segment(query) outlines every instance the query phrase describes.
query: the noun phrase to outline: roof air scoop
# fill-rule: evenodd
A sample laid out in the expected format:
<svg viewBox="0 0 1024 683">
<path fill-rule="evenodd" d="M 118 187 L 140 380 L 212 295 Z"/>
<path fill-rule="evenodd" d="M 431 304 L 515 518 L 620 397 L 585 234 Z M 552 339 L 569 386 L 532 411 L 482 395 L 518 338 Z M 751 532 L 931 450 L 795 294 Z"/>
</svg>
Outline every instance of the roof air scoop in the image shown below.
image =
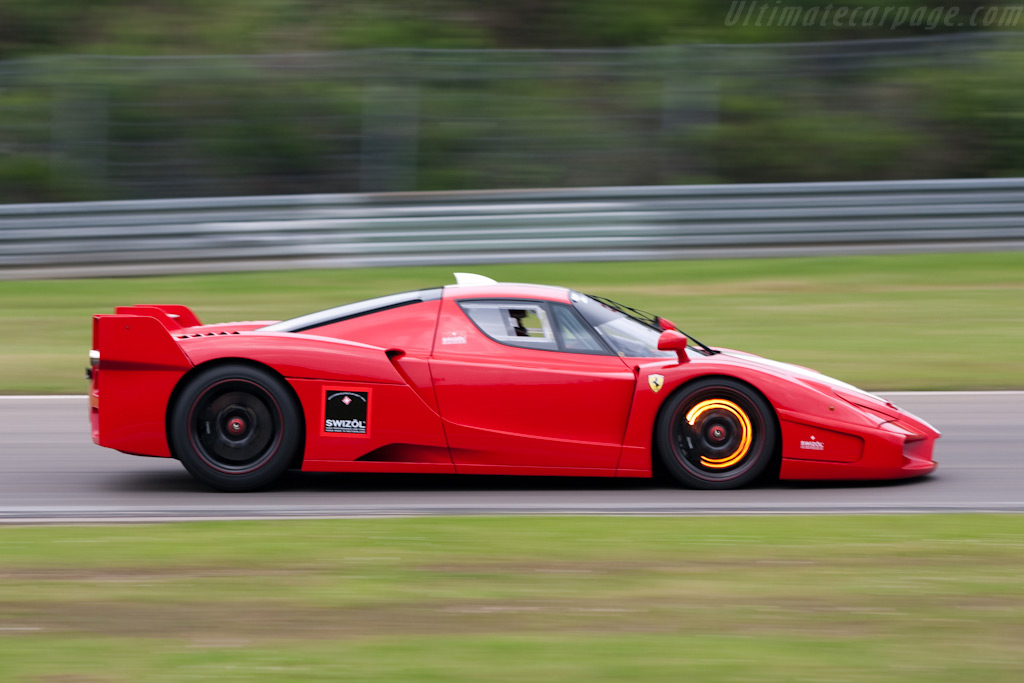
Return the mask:
<svg viewBox="0 0 1024 683">
<path fill-rule="evenodd" d="M 485 285 L 498 284 L 496 281 L 488 277 L 471 273 L 455 272 L 454 275 L 455 276 L 457 285 L 469 285 L 473 286 L 480 285 Z"/>
</svg>

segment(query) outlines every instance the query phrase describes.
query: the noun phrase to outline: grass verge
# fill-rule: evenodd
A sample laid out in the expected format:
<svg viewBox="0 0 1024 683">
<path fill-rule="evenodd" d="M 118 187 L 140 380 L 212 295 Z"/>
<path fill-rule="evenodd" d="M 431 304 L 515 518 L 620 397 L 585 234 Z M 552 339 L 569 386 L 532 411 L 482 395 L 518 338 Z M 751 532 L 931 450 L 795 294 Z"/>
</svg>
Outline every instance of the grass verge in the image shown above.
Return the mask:
<svg viewBox="0 0 1024 683">
<path fill-rule="evenodd" d="M 1017 681 L 1024 662 L 1019 645 L 1024 635 L 1024 517 L 1017 515 L 922 515 L 918 516 L 703 518 L 444 518 L 166 524 L 153 526 L 0 528 L 0 679 L 7 681 L 287 681 L 291 680 L 600 681 L 755 680 L 759 681 Z"/>
<path fill-rule="evenodd" d="M 471 268 L 501 280 L 565 285 L 612 298 L 665 315 L 705 342 L 809 366 L 869 389 L 949 389 L 1024 388 L 1024 252 L 656 262 L 495 265 Z M 181 303 L 192 306 L 205 322 L 247 319 L 281 319 L 372 296 L 452 282 L 451 268 L 419 267 L 111 279 L 0 282 L 0 323 L 5 331 L 0 342 L 0 393 L 84 393 L 83 372 L 90 343 L 90 316 L 129 303 Z"/>
</svg>

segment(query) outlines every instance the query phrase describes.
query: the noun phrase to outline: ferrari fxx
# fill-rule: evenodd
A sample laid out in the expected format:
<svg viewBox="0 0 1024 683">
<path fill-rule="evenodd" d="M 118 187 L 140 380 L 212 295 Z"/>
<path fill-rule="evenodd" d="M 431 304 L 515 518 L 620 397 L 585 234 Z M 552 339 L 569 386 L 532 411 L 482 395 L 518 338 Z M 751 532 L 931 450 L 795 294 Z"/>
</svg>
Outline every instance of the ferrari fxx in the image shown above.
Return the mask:
<svg viewBox="0 0 1024 683">
<path fill-rule="evenodd" d="M 457 274 L 457 284 L 401 293 L 348 304 L 288 320 L 202 324 L 190 309 L 179 305 L 119 306 L 114 314 L 94 316 L 89 389 L 92 436 L 96 443 L 131 454 L 177 458 L 196 479 L 219 490 L 238 491 L 266 488 L 290 469 L 325 472 L 381 472 L 636 477 L 665 473 L 686 486 L 707 489 L 735 488 L 769 475 L 791 480 L 873 480 L 918 477 L 935 469 L 932 453 L 938 430 L 886 400 L 809 369 L 698 342 L 665 319 L 605 298 L 560 287 L 499 283 L 478 275 Z"/>
</svg>

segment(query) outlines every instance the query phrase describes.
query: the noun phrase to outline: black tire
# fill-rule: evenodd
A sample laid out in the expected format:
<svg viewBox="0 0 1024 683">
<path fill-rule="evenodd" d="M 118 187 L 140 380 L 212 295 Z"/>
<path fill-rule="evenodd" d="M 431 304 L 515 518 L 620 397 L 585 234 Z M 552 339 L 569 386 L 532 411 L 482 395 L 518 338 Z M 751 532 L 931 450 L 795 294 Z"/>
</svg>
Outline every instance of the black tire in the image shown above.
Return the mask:
<svg viewBox="0 0 1024 683">
<path fill-rule="evenodd" d="M 703 489 L 729 489 L 743 486 L 757 478 L 773 459 L 776 448 L 777 423 L 773 410 L 761 395 L 742 383 L 726 378 L 706 378 L 689 384 L 668 399 L 662 408 L 656 423 L 656 442 L 662 464 L 677 481 L 689 487 Z"/>
<path fill-rule="evenodd" d="M 304 425 L 300 408 L 288 387 L 281 379 L 266 371 L 246 365 L 233 364 L 210 367 L 194 376 L 179 394 L 171 410 L 169 422 L 169 440 L 172 452 L 196 479 L 218 490 L 235 492 L 261 489 L 279 479 L 289 467 L 302 446 Z"/>
</svg>

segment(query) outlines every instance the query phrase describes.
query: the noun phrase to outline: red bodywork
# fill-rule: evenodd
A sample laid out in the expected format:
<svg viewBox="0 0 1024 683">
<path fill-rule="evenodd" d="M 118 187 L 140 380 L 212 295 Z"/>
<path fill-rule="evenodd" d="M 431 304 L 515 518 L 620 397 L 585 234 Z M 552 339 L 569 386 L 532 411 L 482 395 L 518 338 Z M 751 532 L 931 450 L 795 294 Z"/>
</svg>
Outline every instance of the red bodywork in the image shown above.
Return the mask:
<svg viewBox="0 0 1024 683">
<path fill-rule="evenodd" d="M 203 325 L 187 307 L 162 305 L 121 307 L 113 315 L 94 315 L 94 355 L 90 396 L 93 441 L 101 445 L 138 455 L 171 457 L 167 434 L 168 411 L 178 389 L 202 365 L 227 361 L 258 364 L 283 376 L 300 403 L 306 426 L 303 471 L 421 472 L 648 477 L 652 474 L 652 437 L 659 410 L 671 394 L 696 378 L 724 375 L 749 384 L 766 398 L 779 418 L 782 479 L 888 479 L 921 476 L 936 468 L 931 454 L 938 430 L 887 402 L 808 369 L 727 350 L 715 355 L 690 354 L 688 363 L 672 358 L 634 358 L 514 347 L 499 343 L 480 331 L 459 305 L 459 301 L 493 299 L 571 303 L 571 291 L 563 288 L 505 284 L 445 287 L 438 298 L 381 310 L 299 332 L 264 331 L 268 321 Z M 366 434 L 328 433 L 324 428 L 325 391 L 363 392 L 369 398 Z M 648 378 L 653 373 L 664 377 L 656 392 Z"/>
</svg>

